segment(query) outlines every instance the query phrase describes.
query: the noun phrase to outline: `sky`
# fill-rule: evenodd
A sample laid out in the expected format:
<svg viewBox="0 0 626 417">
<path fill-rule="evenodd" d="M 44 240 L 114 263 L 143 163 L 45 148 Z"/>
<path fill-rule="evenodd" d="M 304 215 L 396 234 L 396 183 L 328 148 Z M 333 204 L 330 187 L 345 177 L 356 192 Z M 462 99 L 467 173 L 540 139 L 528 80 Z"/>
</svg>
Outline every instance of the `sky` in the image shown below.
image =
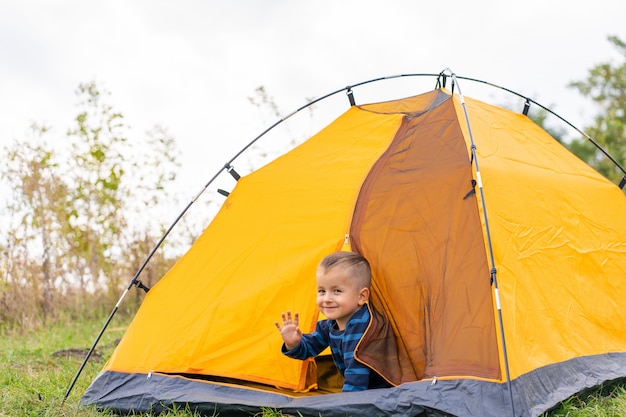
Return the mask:
<svg viewBox="0 0 626 417">
<path fill-rule="evenodd" d="M 25 139 L 32 121 L 51 127 L 54 134 L 64 134 L 77 113 L 77 85 L 93 81 L 111 93 L 110 103 L 123 114 L 132 131 L 140 134 L 160 124 L 175 138 L 180 152 L 180 190 L 190 198 L 237 152 L 278 118 L 249 102 L 262 85 L 285 116 L 314 98 L 369 79 L 408 73 L 438 73 L 447 68 L 459 76 L 479 79 L 517 91 L 550 108 L 580 128 L 593 117 L 593 105 L 567 84 L 585 78 L 592 66 L 621 59 L 607 37 L 612 34 L 626 40 L 626 0 L 571 1 L 553 0 L 453 0 L 445 2 L 410 0 L 373 1 L 369 0 L 234 0 L 228 1 L 206 0 L 1 0 L 0 5 L 0 147 Z M 434 88 L 433 78 L 424 87 L 414 78 L 370 91 L 354 91 L 358 103 L 416 95 Z M 349 108 L 345 95 L 328 105 L 317 104 L 313 113 L 335 117 Z M 460 84 L 464 95 L 472 96 L 469 82 Z"/>
</svg>

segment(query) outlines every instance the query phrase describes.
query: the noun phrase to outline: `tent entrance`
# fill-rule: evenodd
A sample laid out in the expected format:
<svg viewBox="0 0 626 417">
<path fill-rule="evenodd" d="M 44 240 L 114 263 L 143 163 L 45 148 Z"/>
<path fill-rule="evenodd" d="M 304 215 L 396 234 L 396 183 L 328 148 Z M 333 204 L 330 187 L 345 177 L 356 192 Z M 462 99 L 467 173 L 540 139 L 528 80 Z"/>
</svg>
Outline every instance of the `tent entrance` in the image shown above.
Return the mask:
<svg viewBox="0 0 626 417">
<path fill-rule="evenodd" d="M 351 230 L 355 250 L 363 254 L 373 265 L 372 303 L 391 320 L 397 340 L 400 369 L 390 374 L 385 372 L 395 363 L 380 355 L 380 361 L 371 364 L 395 384 L 442 376 L 465 375 L 493 379 L 501 377 L 488 265 L 476 195 L 467 193 L 472 189 L 472 169 L 464 136 L 458 121 L 452 96 L 442 101 L 443 91 L 424 95 L 427 108 L 413 117 L 406 116 L 389 148 L 372 169 L 363 186 L 357 202 Z M 389 103 L 368 106 L 369 111 L 388 112 Z"/>
</svg>

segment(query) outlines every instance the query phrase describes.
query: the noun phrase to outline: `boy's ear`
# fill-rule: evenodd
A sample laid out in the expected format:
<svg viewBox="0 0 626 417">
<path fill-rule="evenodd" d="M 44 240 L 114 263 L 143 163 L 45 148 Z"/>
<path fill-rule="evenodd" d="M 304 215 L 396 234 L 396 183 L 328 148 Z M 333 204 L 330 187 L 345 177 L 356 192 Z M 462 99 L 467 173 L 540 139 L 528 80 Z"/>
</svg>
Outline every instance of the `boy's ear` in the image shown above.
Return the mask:
<svg viewBox="0 0 626 417">
<path fill-rule="evenodd" d="M 369 288 L 365 287 L 361 289 L 359 293 L 359 301 L 358 305 L 363 305 L 367 302 L 369 298 L 370 292 Z"/>
</svg>

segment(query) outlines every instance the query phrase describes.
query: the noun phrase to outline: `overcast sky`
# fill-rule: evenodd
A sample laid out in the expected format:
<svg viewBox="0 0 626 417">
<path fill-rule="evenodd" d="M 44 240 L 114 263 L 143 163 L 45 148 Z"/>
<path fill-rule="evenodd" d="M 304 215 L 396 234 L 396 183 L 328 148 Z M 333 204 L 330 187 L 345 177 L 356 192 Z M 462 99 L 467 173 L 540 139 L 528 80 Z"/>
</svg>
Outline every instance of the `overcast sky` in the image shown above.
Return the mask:
<svg viewBox="0 0 626 417">
<path fill-rule="evenodd" d="M 164 126 L 177 141 L 181 154 L 181 176 L 190 198 L 222 164 L 276 119 L 265 117 L 248 101 L 257 87 L 264 86 L 285 115 L 313 98 L 371 78 L 408 73 L 438 73 L 447 67 L 459 75 L 480 79 L 520 92 L 549 107 L 581 128 L 590 120 L 591 105 L 566 84 L 586 77 L 591 66 L 620 58 L 606 38 L 611 34 L 626 40 L 626 0 L 525 0 L 380 1 L 360 0 L 265 0 L 261 1 L 165 0 L 4 0 L 0 2 L 0 146 L 25 137 L 31 121 L 49 125 L 58 134 L 64 134 L 77 112 L 75 91 L 80 83 L 94 81 L 111 92 L 110 103 L 125 116 L 134 132 L 144 132 L 156 124 Z M 408 96 L 427 91 L 408 86 L 399 95 Z M 466 96 L 470 90 L 462 84 Z"/>
</svg>

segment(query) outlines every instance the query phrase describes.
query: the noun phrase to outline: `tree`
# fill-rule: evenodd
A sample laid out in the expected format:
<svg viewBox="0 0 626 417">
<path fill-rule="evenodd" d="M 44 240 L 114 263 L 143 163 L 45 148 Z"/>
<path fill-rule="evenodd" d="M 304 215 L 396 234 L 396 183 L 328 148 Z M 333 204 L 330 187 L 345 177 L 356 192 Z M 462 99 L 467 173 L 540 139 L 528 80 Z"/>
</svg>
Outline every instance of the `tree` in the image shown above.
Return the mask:
<svg viewBox="0 0 626 417">
<path fill-rule="evenodd" d="M 0 264 L 0 301 L 4 308 L 0 320 L 29 316 L 40 316 L 45 320 L 55 313 L 55 298 L 64 297 L 79 308 L 95 297 L 102 300 L 101 293 L 119 296 L 119 289 L 134 275 L 139 260 L 143 261 L 160 237 L 165 227 L 163 219 L 148 214 L 163 200 L 168 198 L 167 184 L 174 180 L 177 154 L 174 139 L 162 128 L 158 126 L 148 133 L 146 139 L 128 139 L 129 130 L 121 114 L 107 103 L 108 92 L 102 90 L 93 82 L 78 87 L 79 113 L 65 136 L 52 138 L 50 128 L 32 125 L 32 139 L 19 141 L 4 150 L 8 162 L 0 174 L 8 184 L 12 194 L 8 204 L 3 210 L 9 220 L 0 242 L 3 258 Z M 155 261 L 149 271 L 151 276 L 160 277 L 172 262 L 161 251 L 155 255 Z M 26 308 L 19 311 L 19 306 L 11 302 L 18 294 Z"/>
<path fill-rule="evenodd" d="M 22 306 L 40 311 L 45 319 L 53 313 L 54 286 L 61 286 L 64 274 L 57 258 L 58 254 L 67 252 L 66 240 L 62 238 L 67 209 L 66 204 L 69 200 L 69 189 L 59 176 L 58 168 L 52 148 L 35 141 L 17 144 L 6 152 L 8 162 L 2 176 L 9 181 L 12 196 L 6 209 L 12 214 L 13 223 L 6 230 L 4 269 L 5 291 L 2 295 L 5 313 L 17 307 L 6 299 L 6 288 Z M 49 130 L 45 127 L 33 124 L 30 128 L 34 138 L 39 139 Z M 33 297 L 25 296 L 29 290 Z"/>
<path fill-rule="evenodd" d="M 623 167 L 626 165 L 626 43 L 615 36 L 609 36 L 608 40 L 617 48 L 622 58 L 621 62 L 614 64 L 608 62 L 597 65 L 590 70 L 587 79 L 570 83 L 570 87 L 576 88 L 583 96 L 591 98 L 601 109 L 599 114 L 595 116 L 593 124 L 586 128 L 586 132 Z M 615 182 L 619 182 L 624 174 L 592 144 L 584 139 L 576 139 L 571 142 L 569 146 L 571 150 L 608 178 Z"/>
</svg>

